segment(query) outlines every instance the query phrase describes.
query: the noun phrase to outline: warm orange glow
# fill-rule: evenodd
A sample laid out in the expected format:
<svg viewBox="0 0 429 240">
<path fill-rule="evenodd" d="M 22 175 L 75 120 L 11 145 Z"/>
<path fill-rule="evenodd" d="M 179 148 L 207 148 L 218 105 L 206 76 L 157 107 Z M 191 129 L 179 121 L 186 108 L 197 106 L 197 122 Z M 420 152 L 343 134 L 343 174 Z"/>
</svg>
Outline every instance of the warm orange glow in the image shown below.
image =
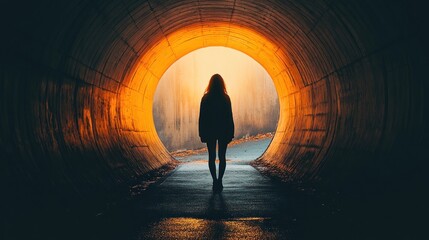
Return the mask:
<svg viewBox="0 0 429 240">
<path fill-rule="evenodd" d="M 276 84 L 278 78 L 282 75 L 282 82 L 289 83 L 291 81 L 284 81 L 284 78 L 290 70 L 286 66 L 291 65 L 284 53 L 276 46 L 263 36 L 251 30 L 237 26 L 220 23 L 216 24 L 215 23 L 205 26 L 198 25 L 189 27 L 176 32 L 166 37 L 142 56 L 140 60 L 140 64 L 136 66 L 133 73 L 130 78 L 126 80 L 125 84 L 131 88 L 141 92 L 154 89 L 146 89 L 146 78 L 155 78 L 159 79 L 171 64 L 186 54 L 194 50 L 205 47 L 214 46 L 223 46 L 238 50 L 248 55 L 260 63 L 267 71 L 273 79 Z"/>
<path fill-rule="evenodd" d="M 159 80 L 166 70 L 177 60 L 189 52 L 200 48 L 212 46 L 225 46 L 243 52 L 257 61 L 265 68 L 271 77 L 277 90 L 280 104 L 279 128 L 273 142 L 279 141 L 288 130 L 289 120 L 285 113 L 289 111 L 289 101 L 294 98 L 289 94 L 297 87 L 293 83 L 302 82 L 297 79 L 291 79 L 291 73 L 298 72 L 285 52 L 265 37 L 252 30 L 228 23 L 212 23 L 202 25 L 192 25 L 166 36 L 142 55 L 138 63 L 124 80 L 120 92 L 120 121 L 122 126 L 128 127 L 130 131 L 123 134 L 133 134 L 133 132 L 142 132 L 148 135 L 141 139 L 136 139 L 137 143 L 144 146 L 149 141 L 152 148 L 164 148 L 157 135 L 153 121 L 152 107 L 153 97 Z M 295 78 L 300 74 L 294 74 Z"/>
<path fill-rule="evenodd" d="M 253 59 L 243 53 L 230 48 L 220 47 L 205 47 L 192 52 L 192 55 L 188 54 L 184 56 L 174 63 L 172 66 L 179 64 L 178 68 L 186 74 L 187 78 L 182 80 L 190 82 L 195 85 L 197 96 L 195 96 L 199 101 L 208 84 L 210 77 L 215 73 L 219 73 L 224 78 L 228 93 L 231 97 L 239 93 L 238 92 L 243 91 L 243 86 L 246 80 L 250 76 L 246 76 L 246 72 L 250 72 L 248 68 L 257 68 L 257 70 L 262 71 L 264 75 L 263 77 L 268 78 L 272 81 L 267 72 Z M 194 58 L 198 60 L 197 64 L 194 62 Z M 191 71 L 195 72 L 192 74 L 187 74 Z M 164 78 L 165 74 L 161 77 Z M 192 65 L 196 65 L 196 68 Z"/>
<path fill-rule="evenodd" d="M 190 218 L 180 217 L 178 218 L 166 218 L 154 224 L 150 231 L 146 235 L 140 236 L 142 240 L 146 238 L 153 239 L 151 238 L 174 239 L 271 239 L 276 237 L 276 233 L 267 230 L 263 231 L 260 226 L 268 219 L 257 217 L 217 220 L 213 220 Z"/>
</svg>

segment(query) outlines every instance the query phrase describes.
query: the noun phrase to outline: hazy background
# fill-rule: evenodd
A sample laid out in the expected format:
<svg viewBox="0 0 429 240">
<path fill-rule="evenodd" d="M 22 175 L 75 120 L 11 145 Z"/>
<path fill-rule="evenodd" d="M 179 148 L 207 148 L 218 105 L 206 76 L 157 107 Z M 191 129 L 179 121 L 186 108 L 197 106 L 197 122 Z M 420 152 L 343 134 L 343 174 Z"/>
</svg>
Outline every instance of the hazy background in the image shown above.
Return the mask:
<svg viewBox="0 0 429 240">
<path fill-rule="evenodd" d="M 174 63 L 161 78 L 155 93 L 153 107 L 154 120 L 157 131 L 160 138 L 169 151 L 200 148 L 206 146 L 200 142 L 198 131 L 198 122 L 200 101 L 211 76 L 216 73 L 220 74 L 224 79 L 228 93 L 231 99 L 235 126 L 235 138 L 240 138 L 247 135 L 254 135 L 261 133 L 272 132 L 276 130 L 279 113 L 278 97 L 271 78 L 262 66 L 244 53 L 226 47 L 210 47 L 197 50 L 186 55 Z"/>
</svg>

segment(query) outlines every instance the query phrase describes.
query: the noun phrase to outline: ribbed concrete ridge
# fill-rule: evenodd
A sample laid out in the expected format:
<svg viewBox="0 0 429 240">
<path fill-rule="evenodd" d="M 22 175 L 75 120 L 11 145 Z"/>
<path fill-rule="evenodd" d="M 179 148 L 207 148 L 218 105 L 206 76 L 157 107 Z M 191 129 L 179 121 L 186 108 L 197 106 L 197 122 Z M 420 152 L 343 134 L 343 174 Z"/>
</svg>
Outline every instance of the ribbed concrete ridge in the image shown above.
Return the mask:
<svg viewBox="0 0 429 240">
<path fill-rule="evenodd" d="M 364 176 L 371 181 L 392 182 L 400 176 L 413 176 L 425 158 L 419 155 L 427 144 L 428 91 L 425 70 L 427 63 L 427 42 L 423 37 L 421 7 L 409 1 L 327 1 L 234 0 L 227 1 L 183 0 L 159 1 L 87 0 L 81 1 L 55 1 L 8 4 L 3 7 L 1 77 L 1 139 L 2 173 L 11 189 L 40 189 L 66 193 L 68 197 L 96 195 L 108 192 L 117 186 L 173 161 L 157 136 L 152 117 L 152 102 L 157 83 L 165 70 L 177 59 L 195 49 L 210 46 L 226 46 L 242 51 L 260 62 L 270 74 L 278 92 L 281 110 L 278 128 L 272 143 L 261 161 L 277 168 L 291 178 L 306 181 L 320 181 L 329 186 L 357 181 Z"/>
</svg>

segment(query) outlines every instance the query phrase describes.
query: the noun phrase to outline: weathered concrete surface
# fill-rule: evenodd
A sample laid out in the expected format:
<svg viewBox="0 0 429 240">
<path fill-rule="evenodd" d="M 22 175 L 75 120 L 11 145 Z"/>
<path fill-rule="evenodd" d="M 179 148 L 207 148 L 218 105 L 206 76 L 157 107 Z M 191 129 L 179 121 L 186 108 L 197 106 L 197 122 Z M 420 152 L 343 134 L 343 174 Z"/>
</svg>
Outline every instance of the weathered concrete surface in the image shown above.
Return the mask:
<svg viewBox="0 0 429 240">
<path fill-rule="evenodd" d="M 252 167 L 243 161 L 228 161 L 226 173 L 224 179 L 224 190 L 220 193 L 213 193 L 211 186 L 212 182 L 208 169 L 207 161 L 194 161 L 180 166 L 174 173 L 158 186 L 139 204 L 137 211 L 156 216 L 153 222 L 146 226 L 139 235 L 141 239 L 174 239 L 175 237 L 183 239 L 224 239 L 230 237 L 237 239 L 245 237 L 252 239 L 263 239 L 286 238 L 287 229 L 283 229 L 272 219 L 285 209 L 292 207 L 292 203 L 283 201 L 287 194 L 280 192 L 268 178 L 262 176 Z M 296 216 L 284 216 L 292 226 Z"/>
<path fill-rule="evenodd" d="M 224 189 L 221 194 L 212 194 L 212 181 L 209 175 L 207 161 L 199 161 L 181 165 L 174 173 L 158 186 L 156 190 L 148 197 L 156 201 L 156 206 L 151 206 L 150 210 L 162 217 L 165 212 L 169 218 L 177 216 L 184 217 L 190 216 L 194 217 L 211 218 L 215 218 L 218 213 L 223 218 L 251 217 L 253 216 L 262 217 L 271 216 L 278 210 L 280 205 L 278 193 L 269 179 L 262 176 L 251 166 L 247 163 L 241 161 L 227 162 L 228 167 L 227 172 L 224 178 Z M 142 208 L 147 208 L 147 204 L 142 204 Z M 216 213 L 216 207 L 220 207 L 219 212 Z M 220 205 L 215 207 L 215 202 Z"/>
<path fill-rule="evenodd" d="M 114 213 L 106 212 L 104 218 L 110 221 L 112 235 L 105 232 L 106 226 L 100 226 L 101 231 L 92 233 L 94 237 L 113 238 L 119 238 L 126 236 L 132 239 L 393 239 L 414 238 L 419 236 L 419 230 L 417 226 L 411 226 L 397 221 L 404 217 L 396 206 L 389 206 L 389 203 L 364 203 L 360 197 L 348 202 L 349 206 L 341 202 L 342 195 L 326 197 L 318 189 L 289 187 L 289 188 L 262 175 L 255 169 L 249 165 L 250 160 L 233 159 L 227 161 L 227 169 L 224 180 L 224 188 L 222 192 L 213 192 L 211 188 L 211 180 L 206 161 L 198 160 L 187 162 L 179 167 L 168 177 L 146 192 L 130 206 L 128 210 L 131 214 L 121 214 L 119 219 Z M 122 229 L 115 226 L 119 222 L 123 222 L 117 225 L 132 225 Z M 115 209 L 120 213 L 125 209 Z"/>
<path fill-rule="evenodd" d="M 376 195 L 368 197 L 355 196 L 343 202 L 345 196 L 341 194 L 328 195 L 321 190 L 302 185 L 281 183 L 262 175 L 255 169 L 249 165 L 255 157 L 259 156 L 267 145 L 267 139 L 255 142 L 248 142 L 229 148 L 227 154 L 227 169 L 224 180 L 224 191 L 214 193 L 211 188 L 211 177 L 208 170 L 207 160 L 199 160 L 203 155 L 189 156 L 182 165 L 145 191 L 136 192 L 134 188 L 130 199 L 109 206 L 93 214 L 78 209 L 64 213 L 53 213 L 47 206 L 50 202 L 38 203 L 30 201 L 22 202 L 21 207 L 36 213 L 26 213 L 20 216 L 20 224 L 11 229 L 5 228 L 2 237 L 6 239 L 179 239 L 417 239 L 424 230 L 425 220 L 415 225 L 416 219 L 409 218 L 411 214 L 404 214 L 401 209 L 405 208 L 409 211 L 422 210 L 411 206 L 399 206 L 391 202 L 385 202 L 386 198 L 377 199 Z M 241 151 L 247 151 L 245 158 L 239 159 L 236 154 Z M 397 194 L 390 197 L 400 199 L 404 197 Z"/>
</svg>

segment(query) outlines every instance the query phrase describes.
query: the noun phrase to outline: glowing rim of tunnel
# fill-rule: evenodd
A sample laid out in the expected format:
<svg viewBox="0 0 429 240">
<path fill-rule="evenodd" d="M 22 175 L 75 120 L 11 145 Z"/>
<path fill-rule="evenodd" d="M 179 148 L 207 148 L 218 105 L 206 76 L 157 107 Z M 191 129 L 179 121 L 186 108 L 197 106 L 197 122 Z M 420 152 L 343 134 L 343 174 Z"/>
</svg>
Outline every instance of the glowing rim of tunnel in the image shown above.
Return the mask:
<svg viewBox="0 0 429 240">
<path fill-rule="evenodd" d="M 190 25 L 165 36 L 154 44 L 143 54 L 124 79 L 119 95 L 120 97 L 119 106 L 132 105 L 132 110 L 119 112 L 122 125 L 130 126 L 137 131 L 144 133 L 147 146 L 155 147 L 162 151 L 161 155 L 170 155 L 158 136 L 153 119 L 152 105 L 154 96 L 158 83 L 162 76 L 172 64 L 185 55 L 198 49 L 213 46 L 220 46 L 234 49 L 247 55 L 260 64 L 268 73 L 272 79 L 278 96 L 280 114 L 274 138 L 262 156 L 275 144 L 283 138 L 284 133 L 288 131 L 290 121 L 289 114 L 284 114 L 285 102 L 288 95 L 296 89 L 295 83 L 300 81 L 296 78 L 298 71 L 286 52 L 281 48 L 265 37 L 253 30 L 229 23 L 207 23 L 203 24 Z"/>
</svg>

